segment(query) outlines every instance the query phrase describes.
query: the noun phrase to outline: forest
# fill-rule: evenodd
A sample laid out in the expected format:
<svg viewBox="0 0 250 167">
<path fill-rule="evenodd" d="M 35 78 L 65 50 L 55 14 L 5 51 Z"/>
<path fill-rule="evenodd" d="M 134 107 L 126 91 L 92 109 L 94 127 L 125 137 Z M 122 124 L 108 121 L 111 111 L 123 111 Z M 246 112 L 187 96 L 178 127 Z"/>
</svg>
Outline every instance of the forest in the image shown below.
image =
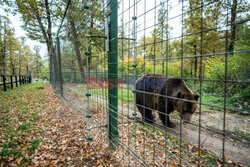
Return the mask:
<svg viewBox="0 0 250 167">
<path fill-rule="evenodd" d="M 165 19 L 175 17 L 174 11 L 176 7 L 180 9 L 181 2 L 175 2 L 167 3 L 163 1 L 157 5 L 155 9 L 148 13 L 149 21 L 155 14 L 157 24 L 149 23 L 148 28 L 143 27 L 143 19 L 142 15 L 137 20 L 137 25 L 136 60 L 138 62 L 137 71 L 137 78 L 148 72 L 162 73 L 172 76 L 180 76 L 184 78 L 190 78 L 194 80 L 194 84 L 190 83 L 190 87 L 198 87 L 193 85 L 200 79 L 208 81 L 203 84 L 203 92 L 209 94 L 217 94 L 217 97 L 222 97 L 224 93 L 220 93 L 225 89 L 223 82 L 214 82 L 212 81 L 228 80 L 227 89 L 227 96 L 230 103 L 231 107 L 241 109 L 248 106 L 248 102 L 250 95 L 250 91 L 249 84 L 245 83 L 249 81 L 249 52 L 245 52 L 249 50 L 249 7 L 248 1 L 242 0 L 233 0 L 229 2 L 223 1 L 213 2 L 209 0 L 204 0 L 204 8 L 199 8 L 201 2 L 197 0 L 191 0 L 187 1 L 183 1 L 183 15 L 175 20 L 182 23 L 175 27 L 176 22 L 171 23 L 174 19 Z M 23 21 L 23 27 L 27 32 L 28 38 L 36 40 L 46 44 L 48 56 L 50 62 L 42 62 L 39 53 L 39 47 L 32 48 L 34 52 L 27 46 L 23 45 L 25 38 L 15 40 L 14 31 L 10 26 L 10 21 L 5 17 L 1 16 L 1 59 L 0 74 L 27 74 L 30 70 L 36 75 L 48 80 L 50 72 L 58 73 L 57 68 L 52 67 L 52 57 L 56 55 L 56 47 L 53 42 L 58 34 L 54 29 L 61 27 L 60 35 L 62 46 L 62 72 L 66 81 L 86 82 L 86 58 L 85 54 L 87 37 L 89 39 L 88 50 L 95 55 L 88 58 L 89 66 L 92 71 L 98 71 L 98 69 L 102 69 L 107 72 L 107 65 L 108 61 L 105 51 L 105 42 L 101 37 L 105 36 L 104 28 L 105 21 L 105 17 L 99 14 L 104 12 L 102 8 L 103 1 L 94 1 L 90 3 L 88 12 L 83 11 L 85 2 L 75 0 L 71 2 L 67 15 L 64 17 L 64 8 L 61 6 L 66 6 L 69 1 L 54 1 L 50 3 L 41 1 L 35 1 L 23 0 L 11 2 L 5 0 L 0 3 L 4 6 L 5 11 L 13 14 L 19 13 Z M 118 73 L 124 75 L 132 76 L 134 68 L 130 64 L 134 61 L 133 54 L 133 41 L 129 40 L 118 40 Z M 132 38 L 132 24 L 127 20 L 128 12 L 127 13 L 118 15 L 118 35 L 120 39 Z M 127 6 L 120 3 L 117 10 Z M 65 18 L 65 22 L 62 25 L 59 20 Z M 85 34 L 87 26 L 89 34 Z M 87 36 L 97 36 L 92 39 Z M 227 76 L 225 76 L 225 69 L 227 69 Z M 55 59 L 55 65 L 58 61 Z"/>
<path fill-rule="evenodd" d="M 11 21 L 5 16 L 0 16 L 0 53 L 1 57 L 0 62 L 0 75 L 30 75 L 31 71 L 35 77 L 38 77 L 41 71 L 46 62 L 41 60 L 41 55 L 39 54 L 40 46 L 35 46 L 34 48 L 30 48 L 29 46 L 25 44 L 26 37 L 24 36 L 20 38 L 19 39 L 15 37 L 15 31 L 13 27 L 11 27 Z"/>
</svg>

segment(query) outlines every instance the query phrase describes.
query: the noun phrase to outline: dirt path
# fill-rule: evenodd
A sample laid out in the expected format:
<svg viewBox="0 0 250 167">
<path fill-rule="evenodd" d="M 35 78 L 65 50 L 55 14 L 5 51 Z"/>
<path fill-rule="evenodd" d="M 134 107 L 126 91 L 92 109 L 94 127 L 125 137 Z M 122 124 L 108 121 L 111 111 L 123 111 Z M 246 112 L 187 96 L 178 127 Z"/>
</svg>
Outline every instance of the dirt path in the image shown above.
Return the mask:
<svg viewBox="0 0 250 167">
<path fill-rule="evenodd" d="M 232 140 L 227 138 L 225 141 L 225 156 L 233 161 L 238 162 L 242 162 L 246 164 L 250 165 L 250 152 L 249 145 L 244 144 L 240 142 L 232 142 Z M 205 131 L 202 131 L 200 134 L 201 148 L 214 152 L 220 155 L 222 155 L 222 139 L 221 137 L 217 137 L 213 134 Z M 193 129 L 192 127 L 186 126 L 183 129 L 183 135 L 184 139 L 196 145 L 197 146 L 198 145 L 198 141 L 199 135 L 198 129 Z M 174 129 L 179 132 L 179 127 Z"/>
<path fill-rule="evenodd" d="M 241 162 L 245 164 L 246 165 L 250 165 L 250 154 L 249 143 L 243 143 L 239 141 L 232 140 L 231 138 L 226 138 L 225 141 L 225 156 L 229 159 L 235 162 Z M 223 144 L 222 136 L 219 135 L 207 130 L 202 130 L 200 133 L 200 147 L 206 150 L 208 150 L 217 154 L 222 155 L 222 142 Z M 182 136 L 183 140 L 194 145 L 198 147 L 199 139 L 199 128 L 192 125 L 188 125 L 186 123 L 182 128 Z M 67 90 L 68 89 L 75 94 L 79 95 L 80 96 L 85 96 L 84 92 L 83 92 L 76 86 L 70 87 L 72 86 L 67 86 Z M 131 118 L 133 117 L 132 114 L 133 111 L 128 109 L 129 108 L 122 108 L 120 105 L 118 109 L 119 113 L 127 114 L 128 117 Z M 180 136 L 180 127 L 178 122 L 174 121 L 177 126 L 174 128 L 172 128 L 170 133 L 175 136 L 178 137 Z M 105 105 L 106 101 L 100 98 L 93 96 L 91 96 L 91 100 L 92 100 L 99 103 L 100 104 Z M 159 128 L 163 129 L 164 127 L 161 126 L 161 123 L 158 117 L 156 115 L 156 121 L 155 125 Z M 197 114 L 195 117 L 194 119 L 197 119 Z M 140 116 L 140 113 L 136 115 Z M 250 128 L 247 125 L 246 128 Z"/>
</svg>

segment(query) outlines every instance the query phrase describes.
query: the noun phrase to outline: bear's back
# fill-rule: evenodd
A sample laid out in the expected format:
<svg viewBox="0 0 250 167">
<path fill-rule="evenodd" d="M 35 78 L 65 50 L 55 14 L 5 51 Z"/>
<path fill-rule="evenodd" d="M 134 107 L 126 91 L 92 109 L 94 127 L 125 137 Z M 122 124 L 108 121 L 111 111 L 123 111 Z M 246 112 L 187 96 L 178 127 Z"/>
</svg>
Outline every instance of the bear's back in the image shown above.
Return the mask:
<svg viewBox="0 0 250 167">
<path fill-rule="evenodd" d="M 178 92 L 194 93 L 187 87 L 187 86 L 184 80 L 179 77 L 174 77 L 170 76 L 166 77 L 167 76 L 163 74 L 153 73 L 146 73 L 146 74 L 138 79 L 136 83 L 136 88 L 137 90 L 141 90 L 147 92 L 153 92 L 158 93 L 164 95 L 166 95 L 166 89 L 167 91 L 169 96 L 176 96 Z"/>
</svg>

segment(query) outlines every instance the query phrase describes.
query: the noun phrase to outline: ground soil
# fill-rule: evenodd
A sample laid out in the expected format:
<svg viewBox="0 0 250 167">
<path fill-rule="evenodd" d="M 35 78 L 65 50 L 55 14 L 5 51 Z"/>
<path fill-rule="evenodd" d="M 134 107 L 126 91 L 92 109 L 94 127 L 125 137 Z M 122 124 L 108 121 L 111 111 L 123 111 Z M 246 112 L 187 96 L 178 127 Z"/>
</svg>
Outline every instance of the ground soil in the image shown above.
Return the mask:
<svg viewBox="0 0 250 167">
<path fill-rule="evenodd" d="M 222 156 L 223 146 L 223 136 L 220 135 L 212 131 L 207 129 L 202 128 L 199 132 L 199 127 L 189 124 L 185 124 L 180 128 L 180 124 L 178 120 L 173 120 L 177 126 L 168 131 L 178 138 L 180 135 L 180 129 L 182 131 L 181 135 L 183 140 L 193 144 L 198 147 L 199 139 L 200 137 L 200 147 L 204 149 L 215 153 Z M 243 163 L 247 166 L 250 165 L 250 155 L 249 142 L 244 139 L 235 140 L 234 138 L 226 137 L 224 138 L 225 144 L 225 157 L 233 161 Z M 239 130 L 249 132 L 249 126 L 250 120 L 249 116 L 245 117 L 241 116 L 237 114 L 228 112 L 226 115 L 226 129 L 232 131 Z M 222 127 L 223 114 L 219 111 L 215 111 L 209 110 L 211 111 L 202 111 L 202 116 L 200 121 L 203 126 L 218 130 Z M 75 96 L 85 96 L 85 93 L 80 85 L 65 85 L 65 92 Z M 119 106 L 119 112 L 128 113 L 127 116 L 132 118 L 132 110 L 124 107 Z M 96 96 L 92 96 L 90 100 L 97 102 L 101 104 L 106 104 L 106 101 L 101 98 Z M 159 128 L 163 128 L 157 115 L 156 120 L 155 126 L 158 126 Z M 193 114 L 193 120 L 197 122 L 199 119 L 199 114 Z M 81 106 L 83 102 L 76 102 Z M 141 114 L 136 114 L 139 116 Z"/>
</svg>

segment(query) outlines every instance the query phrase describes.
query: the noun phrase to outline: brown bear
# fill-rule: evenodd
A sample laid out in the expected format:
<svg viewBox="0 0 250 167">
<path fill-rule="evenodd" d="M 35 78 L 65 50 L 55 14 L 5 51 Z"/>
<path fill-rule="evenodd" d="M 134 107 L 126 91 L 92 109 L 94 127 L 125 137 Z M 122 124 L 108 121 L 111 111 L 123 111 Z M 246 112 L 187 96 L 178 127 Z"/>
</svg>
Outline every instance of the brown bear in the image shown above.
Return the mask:
<svg viewBox="0 0 250 167">
<path fill-rule="evenodd" d="M 153 117 L 152 110 L 156 110 L 159 114 L 159 116 L 163 124 L 168 127 L 173 127 L 175 126 L 171 121 L 170 123 L 169 114 L 176 110 L 179 112 L 181 118 L 185 121 L 191 121 L 192 114 L 196 111 L 197 106 L 197 102 L 199 98 L 199 94 L 194 94 L 187 86 L 184 80 L 178 77 L 166 77 L 165 75 L 161 74 L 148 73 L 143 76 L 136 81 L 136 104 L 138 109 L 142 116 L 143 121 L 150 123 L 155 122 Z"/>
</svg>

